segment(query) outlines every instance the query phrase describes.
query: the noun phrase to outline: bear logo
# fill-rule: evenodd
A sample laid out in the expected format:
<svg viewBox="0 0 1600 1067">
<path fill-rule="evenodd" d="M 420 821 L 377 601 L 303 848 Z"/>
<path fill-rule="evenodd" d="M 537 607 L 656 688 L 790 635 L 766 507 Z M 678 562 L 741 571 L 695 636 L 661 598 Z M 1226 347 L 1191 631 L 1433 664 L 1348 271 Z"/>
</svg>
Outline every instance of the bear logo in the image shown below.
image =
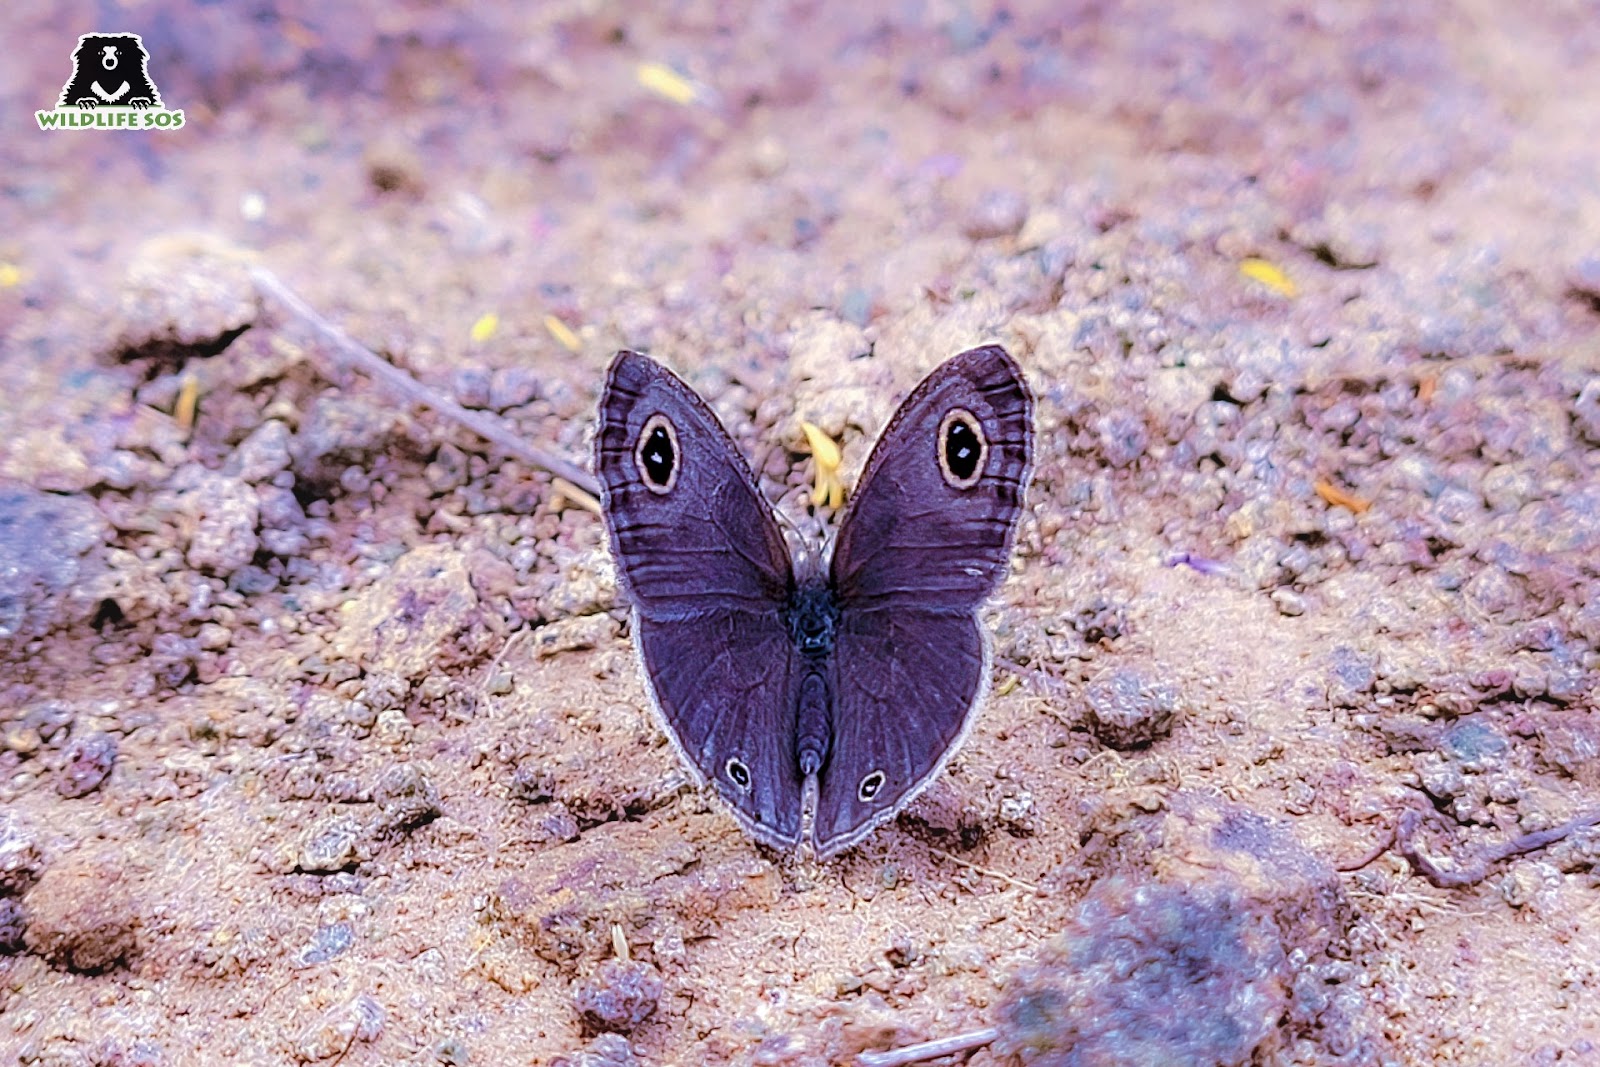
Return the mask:
<svg viewBox="0 0 1600 1067">
<path fill-rule="evenodd" d="M 102 105 L 130 107 L 140 110 L 163 107 L 158 89 L 150 78 L 147 69 L 148 55 L 138 34 L 84 34 L 72 56 L 74 65 L 72 74 L 62 91 L 57 108 L 75 107 L 90 111 Z"/>
</svg>

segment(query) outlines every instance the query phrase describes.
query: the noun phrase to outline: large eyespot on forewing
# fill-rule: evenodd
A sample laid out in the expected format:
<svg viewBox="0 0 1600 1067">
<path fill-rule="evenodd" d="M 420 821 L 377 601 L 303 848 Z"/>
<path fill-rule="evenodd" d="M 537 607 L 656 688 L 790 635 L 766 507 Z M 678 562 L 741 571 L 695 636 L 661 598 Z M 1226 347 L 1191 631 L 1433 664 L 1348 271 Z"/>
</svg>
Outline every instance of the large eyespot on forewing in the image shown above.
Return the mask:
<svg viewBox="0 0 1600 1067">
<path fill-rule="evenodd" d="M 657 413 L 649 418 L 641 429 L 634 450 L 635 466 L 645 487 L 653 493 L 663 495 L 670 493 L 677 481 L 682 462 L 677 433 L 671 421 L 663 414 Z"/>
<path fill-rule="evenodd" d="M 944 415 L 939 427 L 936 443 L 937 456 L 942 475 L 947 485 L 959 490 L 971 489 L 982 478 L 988 453 L 988 443 L 980 421 L 969 411 L 963 408 L 953 408 Z"/>
</svg>

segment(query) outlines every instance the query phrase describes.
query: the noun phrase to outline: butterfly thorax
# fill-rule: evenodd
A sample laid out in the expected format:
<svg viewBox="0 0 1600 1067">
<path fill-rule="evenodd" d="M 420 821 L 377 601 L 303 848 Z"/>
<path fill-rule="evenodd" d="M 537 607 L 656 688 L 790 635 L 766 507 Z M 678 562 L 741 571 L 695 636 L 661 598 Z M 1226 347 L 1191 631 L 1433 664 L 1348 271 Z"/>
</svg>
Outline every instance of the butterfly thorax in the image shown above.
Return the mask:
<svg viewBox="0 0 1600 1067">
<path fill-rule="evenodd" d="M 800 584 L 791 595 L 784 611 L 784 621 L 798 651 L 810 659 L 821 660 L 827 657 L 833 650 L 840 613 L 834 593 L 825 582 L 818 581 Z"/>
</svg>

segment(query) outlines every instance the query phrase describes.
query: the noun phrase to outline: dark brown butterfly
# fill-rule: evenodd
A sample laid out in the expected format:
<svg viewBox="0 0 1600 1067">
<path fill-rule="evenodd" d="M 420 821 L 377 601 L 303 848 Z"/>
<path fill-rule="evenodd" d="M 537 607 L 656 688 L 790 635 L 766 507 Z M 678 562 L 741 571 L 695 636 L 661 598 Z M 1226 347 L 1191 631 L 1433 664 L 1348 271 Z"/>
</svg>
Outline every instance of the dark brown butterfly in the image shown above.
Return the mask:
<svg viewBox="0 0 1600 1067">
<path fill-rule="evenodd" d="M 1002 347 L 988 346 L 960 353 L 933 371 L 902 404 L 872 451 L 828 557 L 799 571 L 752 473 L 716 416 L 687 384 L 645 355 L 622 351 L 612 361 L 601 403 L 596 449 L 604 518 L 625 590 L 633 601 L 633 633 L 657 711 L 685 762 L 724 799 L 753 838 L 779 848 L 807 845 L 822 859 L 851 846 L 906 805 L 939 771 L 964 738 L 986 693 L 990 672 L 989 641 L 976 613 L 1005 576 L 1031 466 L 1032 398 L 1018 367 Z"/>
</svg>

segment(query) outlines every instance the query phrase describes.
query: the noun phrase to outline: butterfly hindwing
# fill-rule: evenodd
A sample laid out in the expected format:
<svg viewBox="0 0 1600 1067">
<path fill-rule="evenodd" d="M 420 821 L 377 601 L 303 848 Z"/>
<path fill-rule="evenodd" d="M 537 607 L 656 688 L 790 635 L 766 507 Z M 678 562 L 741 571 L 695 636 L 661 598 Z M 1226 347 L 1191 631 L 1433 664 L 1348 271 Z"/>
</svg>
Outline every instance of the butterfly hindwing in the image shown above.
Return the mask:
<svg viewBox="0 0 1600 1067">
<path fill-rule="evenodd" d="M 971 613 L 946 614 L 909 609 L 845 613 L 838 633 L 832 751 L 820 782 L 812 841 L 823 858 L 849 847 L 908 803 L 936 774 L 964 739 L 986 690 L 990 670 L 987 637 Z"/>
<path fill-rule="evenodd" d="M 764 616 L 732 611 L 709 614 L 690 621 L 659 622 L 641 617 L 635 619 L 637 649 L 659 711 L 682 757 L 718 792 L 753 837 L 777 848 L 793 847 L 801 841 L 801 779 L 798 773 L 794 739 L 795 655 L 788 634 L 775 624 L 776 612 Z"/>
</svg>

